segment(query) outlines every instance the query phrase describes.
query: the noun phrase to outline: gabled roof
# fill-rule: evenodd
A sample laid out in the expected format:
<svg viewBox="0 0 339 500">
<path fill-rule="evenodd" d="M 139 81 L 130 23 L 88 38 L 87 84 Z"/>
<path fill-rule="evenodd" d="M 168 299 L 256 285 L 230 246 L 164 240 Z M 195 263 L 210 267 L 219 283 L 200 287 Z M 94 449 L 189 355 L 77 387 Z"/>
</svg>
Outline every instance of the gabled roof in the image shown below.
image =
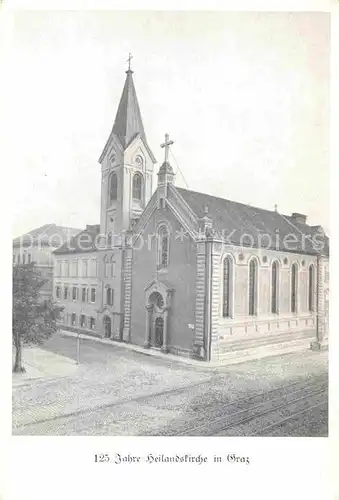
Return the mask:
<svg viewBox="0 0 339 500">
<path fill-rule="evenodd" d="M 153 160 L 155 160 L 153 155 L 148 145 L 141 115 L 140 109 L 132 76 L 133 71 L 129 70 L 125 72 L 127 75 L 117 112 L 112 131 L 101 155 L 99 161 L 101 163 L 105 152 L 113 134 L 117 138 L 123 149 L 125 150 L 137 136 L 140 136 Z"/>
<path fill-rule="evenodd" d="M 314 243 L 315 236 L 317 242 L 323 242 L 324 246 L 323 253 L 329 254 L 329 242 L 328 237 L 319 231 L 319 226 L 310 226 L 306 224 L 297 224 L 292 221 L 292 217 L 281 214 L 277 212 L 255 207 L 206 194 L 177 187 L 176 189 L 198 218 L 202 218 L 205 214 L 204 207 L 208 209 L 208 216 L 212 221 L 213 229 L 222 237 L 226 238 L 231 244 L 243 246 L 251 246 L 298 253 L 315 254 L 319 253 Z M 285 241 L 289 241 L 288 246 Z"/>
<path fill-rule="evenodd" d="M 13 247 L 36 244 L 42 244 L 49 245 L 53 247 L 57 247 L 62 245 L 64 241 L 71 238 L 77 234 L 82 230 L 80 229 L 69 227 L 59 226 L 55 224 L 46 224 L 38 228 L 32 230 L 17 238 L 13 239 Z"/>
<path fill-rule="evenodd" d="M 97 245 L 97 241 L 96 237 L 100 234 L 100 225 L 88 225 L 85 230 L 83 230 L 75 236 L 69 240 L 65 242 L 65 244 L 53 252 L 55 254 L 83 253 L 94 252 L 98 250 Z"/>
</svg>

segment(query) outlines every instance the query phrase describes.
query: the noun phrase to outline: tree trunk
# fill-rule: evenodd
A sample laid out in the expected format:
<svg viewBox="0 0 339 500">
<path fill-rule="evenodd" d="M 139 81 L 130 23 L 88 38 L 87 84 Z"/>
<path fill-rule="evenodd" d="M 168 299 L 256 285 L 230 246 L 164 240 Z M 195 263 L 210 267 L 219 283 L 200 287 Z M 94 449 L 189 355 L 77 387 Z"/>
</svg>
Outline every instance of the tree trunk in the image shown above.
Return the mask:
<svg viewBox="0 0 339 500">
<path fill-rule="evenodd" d="M 15 356 L 15 361 L 13 369 L 14 374 L 15 373 L 22 373 L 26 371 L 23 365 L 22 364 L 22 343 L 20 338 L 17 338 L 15 344 L 16 351 Z"/>
</svg>

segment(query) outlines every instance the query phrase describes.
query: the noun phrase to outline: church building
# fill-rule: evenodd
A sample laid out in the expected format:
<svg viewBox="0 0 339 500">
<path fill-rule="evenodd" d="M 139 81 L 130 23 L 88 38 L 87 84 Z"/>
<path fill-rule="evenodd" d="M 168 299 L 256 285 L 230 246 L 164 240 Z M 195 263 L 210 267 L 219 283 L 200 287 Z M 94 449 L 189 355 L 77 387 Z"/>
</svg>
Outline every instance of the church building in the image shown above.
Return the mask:
<svg viewBox="0 0 339 500">
<path fill-rule="evenodd" d="M 60 328 L 108 338 L 119 341 L 205 361 L 222 360 L 251 353 L 304 349 L 311 346 L 319 349 L 327 334 L 329 259 L 328 239 L 321 227 L 308 225 L 304 214 L 283 215 L 276 210 L 270 211 L 178 187 L 175 182 L 175 173 L 169 161 L 169 149 L 172 143 L 167 133 L 163 145 L 164 159 L 156 171 L 156 160 L 147 139 L 133 80 L 133 71 L 129 68 L 112 130 L 99 159 L 101 167 L 101 208 L 100 225 L 90 226 L 55 251 L 54 298 L 65 307 Z"/>
</svg>

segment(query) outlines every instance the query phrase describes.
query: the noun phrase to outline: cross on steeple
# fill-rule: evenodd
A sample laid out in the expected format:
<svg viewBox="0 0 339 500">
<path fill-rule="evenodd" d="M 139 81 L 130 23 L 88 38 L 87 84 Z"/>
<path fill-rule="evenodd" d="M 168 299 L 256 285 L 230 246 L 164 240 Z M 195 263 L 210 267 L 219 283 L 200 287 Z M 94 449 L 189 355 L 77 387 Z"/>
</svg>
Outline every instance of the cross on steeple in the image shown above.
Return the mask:
<svg viewBox="0 0 339 500">
<path fill-rule="evenodd" d="M 131 71 L 131 60 L 133 57 L 130 52 L 129 55 L 127 62 L 128 62 L 128 71 Z"/>
<path fill-rule="evenodd" d="M 169 134 L 166 133 L 165 136 L 165 141 L 162 145 L 161 143 L 161 148 L 165 148 L 165 158 L 164 162 L 166 163 L 168 162 L 168 158 L 169 146 L 173 144 L 174 142 L 172 139 L 170 142 L 169 138 Z"/>
</svg>

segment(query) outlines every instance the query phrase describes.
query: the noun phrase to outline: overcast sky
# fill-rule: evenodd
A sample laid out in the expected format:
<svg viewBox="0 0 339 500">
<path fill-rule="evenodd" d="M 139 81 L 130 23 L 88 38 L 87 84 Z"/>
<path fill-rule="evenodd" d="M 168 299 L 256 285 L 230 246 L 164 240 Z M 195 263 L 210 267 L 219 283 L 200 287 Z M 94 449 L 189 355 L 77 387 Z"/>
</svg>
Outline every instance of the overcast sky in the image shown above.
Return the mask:
<svg viewBox="0 0 339 500">
<path fill-rule="evenodd" d="M 100 167 L 98 160 L 112 127 L 126 74 L 128 52 L 132 53 L 133 75 L 148 141 L 158 161 L 156 172 L 164 158 L 160 145 L 167 131 L 175 142 L 172 149 L 190 189 L 273 210 L 276 203 L 282 213 L 300 212 L 307 214 L 310 224 L 320 224 L 329 231 L 329 17 L 326 13 L 283 13 L 171 12 L 19 12 L 15 19 L 12 53 L 10 107 L 14 117 L 11 138 L 12 163 L 18 183 L 14 192 L 13 237 L 47 223 L 53 223 L 81 228 L 100 221 Z M 177 184 L 186 187 L 182 177 L 178 173 Z"/>
</svg>

